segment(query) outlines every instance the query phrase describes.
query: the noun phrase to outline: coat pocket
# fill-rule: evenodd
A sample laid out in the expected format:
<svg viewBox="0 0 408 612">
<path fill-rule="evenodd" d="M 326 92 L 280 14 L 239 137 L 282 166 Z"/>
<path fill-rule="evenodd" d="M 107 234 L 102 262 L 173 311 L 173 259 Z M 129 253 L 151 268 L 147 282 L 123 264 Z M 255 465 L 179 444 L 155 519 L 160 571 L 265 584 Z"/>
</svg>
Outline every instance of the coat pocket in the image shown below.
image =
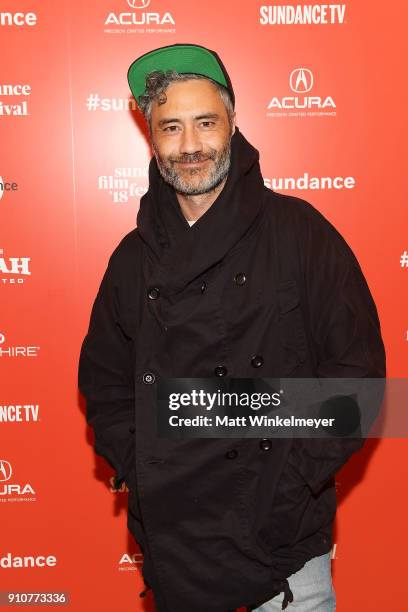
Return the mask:
<svg viewBox="0 0 408 612">
<path fill-rule="evenodd" d="M 306 360 L 308 353 L 307 339 L 305 330 L 301 305 L 300 294 L 297 282 L 293 278 L 285 281 L 278 283 L 276 288 L 278 305 L 278 326 L 281 355 L 282 376 L 288 376 L 302 363 Z"/>
</svg>

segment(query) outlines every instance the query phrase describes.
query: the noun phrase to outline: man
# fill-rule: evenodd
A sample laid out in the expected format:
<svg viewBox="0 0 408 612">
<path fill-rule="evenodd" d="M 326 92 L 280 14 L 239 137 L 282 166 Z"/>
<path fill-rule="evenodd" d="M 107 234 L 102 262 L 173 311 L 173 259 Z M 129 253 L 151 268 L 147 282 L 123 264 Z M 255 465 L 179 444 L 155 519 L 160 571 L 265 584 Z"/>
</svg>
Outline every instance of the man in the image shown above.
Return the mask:
<svg viewBox="0 0 408 612">
<path fill-rule="evenodd" d="M 372 378 L 385 377 L 385 355 L 376 307 L 360 267 L 349 246 L 332 225 L 308 202 L 267 189 L 260 174 L 259 153 L 245 138 L 236 124 L 234 89 L 218 54 L 198 45 L 182 44 L 159 48 L 133 61 L 128 73 L 130 88 L 146 118 L 154 153 L 149 166 L 149 190 L 142 199 L 135 229 L 125 236 L 113 252 L 93 307 L 88 333 L 82 345 L 79 368 L 79 386 L 87 401 L 87 419 L 95 433 L 95 450 L 115 468 L 117 486 L 125 480 L 129 488 L 128 525 L 144 553 L 143 576 L 160 612 L 225 612 L 240 607 L 265 612 L 296 606 L 298 610 L 326 612 L 336 609 L 330 569 L 333 522 L 336 510 L 335 473 L 363 443 L 362 439 L 226 438 L 172 439 L 158 436 L 156 421 L 156 388 L 162 378 L 255 379 L 263 377 Z"/>
</svg>

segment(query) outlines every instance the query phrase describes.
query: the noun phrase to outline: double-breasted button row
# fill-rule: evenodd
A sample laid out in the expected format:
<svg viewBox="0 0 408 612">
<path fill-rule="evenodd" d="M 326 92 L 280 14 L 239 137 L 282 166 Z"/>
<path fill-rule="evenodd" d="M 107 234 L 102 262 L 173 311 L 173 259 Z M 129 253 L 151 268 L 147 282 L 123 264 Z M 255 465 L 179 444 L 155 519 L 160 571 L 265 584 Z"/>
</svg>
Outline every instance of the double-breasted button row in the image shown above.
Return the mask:
<svg viewBox="0 0 408 612">
<path fill-rule="evenodd" d="M 259 355 L 254 355 L 251 359 L 251 364 L 254 368 L 258 368 L 262 366 L 264 362 L 263 356 Z M 223 365 L 219 365 L 214 368 L 214 372 L 216 376 L 226 376 L 228 372 L 227 368 Z"/>
<path fill-rule="evenodd" d="M 154 300 L 158 299 L 160 296 L 160 292 L 159 288 L 155 287 L 151 287 L 148 291 L 148 295 L 149 299 Z M 239 272 L 234 276 L 234 280 L 237 285 L 241 285 L 245 284 L 246 280 L 246 276 L 244 272 Z M 201 292 L 202 294 L 205 290 L 207 285 L 205 281 L 203 281 L 201 285 Z"/>
<path fill-rule="evenodd" d="M 271 450 L 272 446 L 272 442 L 270 439 L 264 438 L 259 442 L 259 446 L 262 451 L 267 451 Z M 225 457 L 228 459 L 235 459 L 238 455 L 238 450 L 234 448 L 229 450 L 225 453 Z"/>
<path fill-rule="evenodd" d="M 241 285 L 245 284 L 246 280 L 246 274 L 242 272 L 238 272 L 234 277 L 234 281 L 237 285 Z M 205 281 L 203 281 L 201 285 L 201 292 L 202 294 L 205 290 L 207 286 Z"/>
</svg>

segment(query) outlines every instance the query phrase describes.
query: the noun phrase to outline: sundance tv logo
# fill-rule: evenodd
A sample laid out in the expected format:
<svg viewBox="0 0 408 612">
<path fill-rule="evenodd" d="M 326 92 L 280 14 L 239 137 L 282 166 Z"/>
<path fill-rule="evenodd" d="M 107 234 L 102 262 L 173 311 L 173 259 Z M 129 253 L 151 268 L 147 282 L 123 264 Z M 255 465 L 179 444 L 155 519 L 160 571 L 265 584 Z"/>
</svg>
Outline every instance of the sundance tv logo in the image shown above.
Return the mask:
<svg viewBox="0 0 408 612">
<path fill-rule="evenodd" d="M 0 423 L 9 422 L 35 422 L 39 421 L 39 405 L 26 404 L 22 405 L 10 404 L 8 405 L 0 405 Z"/>
<path fill-rule="evenodd" d="M 10 480 L 13 474 L 13 470 L 11 465 L 6 459 L 0 459 L 0 502 L 31 502 L 36 501 L 34 489 L 30 483 L 11 483 Z"/>
<path fill-rule="evenodd" d="M 152 0 L 127 0 L 127 9 L 133 9 L 122 12 L 110 12 L 105 19 L 104 23 L 105 27 L 104 32 L 109 33 L 129 34 L 138 33 L 158 33 L 175 32 L 175 20 L 173 16 L 169 11 L 159 12 L 152 10 L 150 6 Z"/>
<path fill-rule="evenodd" d="M 312 71 L 308 68 L 300 67 L 293 69 L 289 76 L 289 87 L 292 93 L 286 96 L 273 96 L 267 107 L 267 116 L 276 117 L 299 116 L 336 116 L 336 105 L 332 96 L 328 95 L 313 95 L 310 93 L 316 83 Z"/>
<path fill-rule="evenodd" d="M 298 4 L 296 5 L 265 5 L 260 7 L 260 18 L 259 20 L 261 25 L 319 25 L 342 24 L 345 22 L 345 16 L 346 4 L 314 4 L 304 5 Z"/>
</svg>

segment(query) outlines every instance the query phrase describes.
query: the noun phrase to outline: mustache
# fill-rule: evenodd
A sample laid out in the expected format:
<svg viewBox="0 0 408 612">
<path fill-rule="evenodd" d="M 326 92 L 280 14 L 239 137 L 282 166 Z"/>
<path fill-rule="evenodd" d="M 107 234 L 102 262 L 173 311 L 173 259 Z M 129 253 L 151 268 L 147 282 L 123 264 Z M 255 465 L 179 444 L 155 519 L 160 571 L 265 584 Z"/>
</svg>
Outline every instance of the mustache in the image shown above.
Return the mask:
<svg viewBox="0 0 408 612">
<path fill-rule="evenodd" d="M 203 161 L 210 159 L 215 160 L 217 155 L 215 151 L 206 155 L 200 153 L 188 154 L 184 154 L 181 156 L 176 158 L 174 157 L 168 157 L 168 161 L 172 163 L 178 162 L 185 163 L 195 163 Z"/>
</svg>

